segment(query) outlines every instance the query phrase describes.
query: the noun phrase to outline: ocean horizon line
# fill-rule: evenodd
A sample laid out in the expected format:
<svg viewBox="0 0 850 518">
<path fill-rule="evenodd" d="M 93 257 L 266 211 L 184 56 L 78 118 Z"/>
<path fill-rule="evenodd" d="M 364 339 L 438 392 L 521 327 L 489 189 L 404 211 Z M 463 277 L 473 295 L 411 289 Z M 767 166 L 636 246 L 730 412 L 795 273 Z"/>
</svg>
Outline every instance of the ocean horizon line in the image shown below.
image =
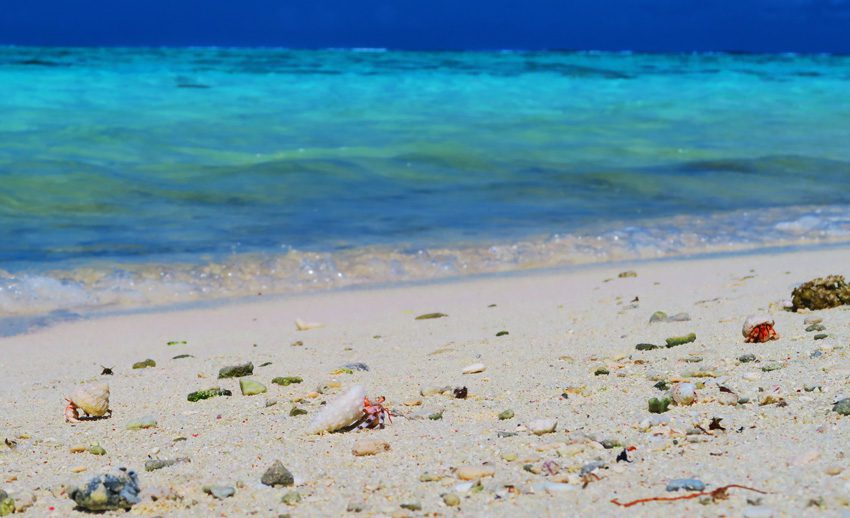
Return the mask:
<svg viewBox="0 0 850 518">
<path fill-rule="evenodd" d="M 83 50 L 99 49 L 122 50 L 258 50 L 268 51 L 273 50 L 295 52 L 339 52 L 382 53 L 386 52 L 409 54 L 453 53 L 474 54 L 493 54 L 504 53 L 570 55 L 597 55 L 694 56 L 763 56 L 808 57 L 820 56 L 825 57 L 849 57 L 850 53 L 827 51 L 814 52 L 798 51 L 762 51 L 735 49 L 699 50 L 675 50 L 617 49 L 540 48 L 504 47 L 456 48 L 452 47 L 438 48 L 418 48 L 351 46 L 305 47 L 273 45 L 107 45 L 35 45 L 8 43 L 0 43 L 0 49 L 44 49 Z"/>
</svg>

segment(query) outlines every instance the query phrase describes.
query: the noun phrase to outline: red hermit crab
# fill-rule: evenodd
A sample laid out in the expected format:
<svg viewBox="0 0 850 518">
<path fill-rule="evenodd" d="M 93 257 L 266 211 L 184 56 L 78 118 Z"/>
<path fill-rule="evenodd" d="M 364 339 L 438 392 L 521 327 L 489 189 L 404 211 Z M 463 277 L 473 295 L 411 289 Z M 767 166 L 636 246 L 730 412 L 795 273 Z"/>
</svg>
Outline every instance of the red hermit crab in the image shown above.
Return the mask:
<svg viewBox="0 0 850 518">
<path fill-rule="evenodd" d="M 379 427 L 383 429 L 385 416 L 392 424 L 392 412 L 382 405 L 385 400 L 385 396 L 380 396 L 375 399 L 374 403 L 369 400 L 368 397 L 364 397 L 363 406 L 363 413 L 362 422 L 359 424 L 358 429 Z"/>
<path fill-rule="evenodd" d="M 774 329 L 774 320 L 766 315 L 761 314 L 749 316 L 743 324 L 742 333 L 745 338 L 745 342 L 750 343 L 760 343 L 778 339 L 779 335 Z"/>
</svg>

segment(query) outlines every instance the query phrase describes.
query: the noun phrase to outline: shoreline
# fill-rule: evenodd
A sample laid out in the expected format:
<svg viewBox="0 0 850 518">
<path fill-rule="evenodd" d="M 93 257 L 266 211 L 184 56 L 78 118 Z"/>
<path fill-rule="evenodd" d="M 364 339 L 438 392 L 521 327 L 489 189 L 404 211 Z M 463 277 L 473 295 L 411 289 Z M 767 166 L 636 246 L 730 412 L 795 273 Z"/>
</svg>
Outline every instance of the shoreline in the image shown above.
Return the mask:
<svg viewBox="0 0 850 518">
<path fill-rule="evenodd" d="M 848 395 L 848 306 L 806 314 L 777 311 L 774 304 L 790 297 L 793 285 L 827 274 L 850 274 L 850 248 L 825 249 L 570 267 L 569 271 L 519 272 L 410 285 L 279 296 L 163 312 L 149 311 L 62 323 L 28 334 L 0 338 L 4 376 L 0 397 L 7 404 L 0 423 L 17 448 L 0 449 L 0 486 L 14 496 L 35 496 L 31 516 L 66 516 L 74 512 L 60 485 L 84 480 L 111 467 L 126 466 L 139 470 L 143 500 L 133 514 L 187 516 L 290 513 L 294 516 L 338 515 L 360 505 L 364 515 L 406 513 L 400 504 L 417 503 L 425 513 L 503 516 L 519 513 L 556 514 L 567 507 L 577 514 L 616 515 L 621 510 L 608 501 L 681 494 L 663 490 L 670 478 L 696 477 L 712 488 L 738 483 L 770 492 L 767 496 L 730 491 L 730 499 L 702 506 L 697 500 L 641 504 L 629 512 L 643 517 L 667 511 L 702 516 L 764 512 L 776 516 L 806 513 L 813 498 L 834 514 L 847 510 L 846 488 L 850 478 L 841 461 L 850 419 L 830 411 L 834 398 Z M 357 382 L 372 396 L 384 395 L 396 416 L 385 429 L 307 437 L 303 431 L 323 403 Z M 84 381 L 109 382 L 113 418 L 70 426 L 62 421 L 62 397 Z M 702 384 L 696 405 L 648 414 L 647 399 L 661 395 L 654 382 L 686 378 Z M 782 338 L 765 344 L 744 344 L 740 329 L 747 314 L 769 311 Z M 216 380 L 219 367 L 252 360 L 255 379 L 268 387 L 266 395 L 242 396 L 237 380 Z M 295 475 L 296 487 L 269 489 L 258 480 L 276 458 Z M 480 491 L 464 490 L 456 468 L 465 465 L 494 470 Z M 636 352 L 635 344 L 691 333 L 697 334 L 696 342 L 670 349 Z M 372 457 L 353 457 L 352 443 L 365 439 L 387 440 L 392 450 Z M 468 386 L 467 400 L 419 393 L 424 386 Z M 149 455 L 161 458 L 190 457 L 192 462 L 145 473 L 142 467 Z M 234 396 L 189 403 L 187 393 L 215 386 L 231 389 Z M 521 427 L 536 419 L 557 419 L 557 431 L 539 437 Z M 605 464 L 585 489 L 570 476 L 597 460 Z M 216 483 L 236 487 L 236 496 L 219 501 L 201 491 L 203 485 Z M 822 318 L 829 337 L 815 341 L 802 322 L 812 314 Z M 752 402 L 733 406 L 721 404 L 718 387 L 727 386 Z M 651 313 L 689 313 L 691 321 L 648 324 Z M 158 418 L 157 429 L 126 431 L 126 422 L 147 415 Z M 97 441 L 109 452 L 103 457 L 68 451 L 72 446 Z M 689 432 L 719 416 L 727 431 L 696 435 Z M 614 461 L 622 448 L 605 449 L 612 441 L 633 447 L 630 464 Z M 370 371 L 331 374 L 349 362 L 366 362 Z M 275 376 L 300 376 L 304 383 L 282 387 L 269 382 Z M 295 318 L 326 324 L 317 330 L 295 331 Z M 479 361 L 488 368 L 481 374 L 461 374 L 462 368 Z M 280 501 L 293 488 L 304 499 L 293 507 Z M 756 404 L 766 391 L 788 404 Z M 307 416 L 290 417 L 291 401 L 298 399 Z M 158 366 L 134 371 L 131 363 L 152 358 Z M 446 493 L 458 493 L 460 507 L 448 507 L 442 499 Z M 341 385 L 313 398 L 307 394 L 334 381 Z M 446 318 L 416 321 L 417 314 L 448 313 Z M 555 462 L 557 474 L 539 472 L 547 461 Z M 758 363 L 740 363 L 738 356 L 755 353 Z M 516 416 L 502 422 L 496 415 L 510 408 Z M 99 376 L 101 366 L 113 367 L 114 376 Z M 635 270 L 637 277 L 618 278 L 623 269 Z M 439 480 L 421 482 L 424 473 L 437 475 Z M 711 372 L 715 377 L 697 377 L 694 371 Z M 760 506 L 746 503 L 750 497 L 761 498 Z M 609 375 L 594 375 L 603 366 Z"/>
</svg>

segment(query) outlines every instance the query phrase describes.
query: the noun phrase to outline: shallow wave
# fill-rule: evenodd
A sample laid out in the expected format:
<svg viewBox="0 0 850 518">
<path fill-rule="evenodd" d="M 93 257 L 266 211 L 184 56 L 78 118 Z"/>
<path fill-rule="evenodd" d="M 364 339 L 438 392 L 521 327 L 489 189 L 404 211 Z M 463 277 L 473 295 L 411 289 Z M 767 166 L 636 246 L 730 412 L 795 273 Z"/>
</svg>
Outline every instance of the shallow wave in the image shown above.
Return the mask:
<svg viewBox="0 0 850 518">
<path fill-rule="evenodd" d="M 66 320 L 76 312 L 147 307 L 257 295 L 290 294 L 357 286 L 377 285 L 609 262 L 669 258 L 703 254 L 755 251 L 763 248 L 850 243 L 850 208 L 843 206 L 783 208 L 725 212 L 702 216 L 681 216 L 636 222 L 606 223 L 605 228 L 588 227 L 579 232 L 531 238 L 512 242 L 408 249 L 397 246 L 372 246 L 325 253 L 290 249 L 278 254 L 267 253 L 235 254 L 215 261 L 127 263 L 90 262 L 83 266 L 39 272 L 0 272 L 0 310 L 8 317 L 59 314 Z"/>
</svg>

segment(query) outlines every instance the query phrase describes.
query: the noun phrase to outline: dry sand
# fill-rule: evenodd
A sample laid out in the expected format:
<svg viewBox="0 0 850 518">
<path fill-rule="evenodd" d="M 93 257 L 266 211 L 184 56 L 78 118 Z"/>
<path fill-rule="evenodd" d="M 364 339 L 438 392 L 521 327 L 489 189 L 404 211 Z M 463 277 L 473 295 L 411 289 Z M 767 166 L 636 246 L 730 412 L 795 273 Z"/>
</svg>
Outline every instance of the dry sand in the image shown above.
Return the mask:
<svg viewBox="0 0 850 518">
<path fill-rule="evenodd" d="M 112 317 L 67 323 L 33 333 L 0 340 L 1 435 L 18 443 L 14 449 L 0 444 L 0 486 L 21 501 L 34 497 L 31 516 L 75 516 L 63 486 L 122 465 L 138 470 L 144 498 L 130 513 L 151 516 L 337 516 L 359 506 L 361 515 L 570 516 L 640 515 L 761 516 L 840 515 L 850 513 L 850 471 L 847 460 L 850 419 L 831 411 L 834 400 L 850 394 L 850 307 L 803 315 L 769 306 L 788 298 L 795 284 L 829 273 L 850 274 L 850 250 L 823 251 L 663 262 L 468 280 L 451 283 L 329 293 L 287 298 L 263 298 L 221 307 Z M 371 396 L 385 395 L 396 416 L 387 428 L 308 437 L 303 431 L 322 403 L 356 382 L 364 385 Z M 89 380 L 106 380 L 111 388 L 112 418 L 73 425 L 62 422 L 63 395 Z M 765 490 L 768 494 L 733 489 L 724 501 L 651 502 L 622 510 L 609 501 L 682 494 L 664 491 L 668 480 L 695 476 L 712 489 L 733 483 Z M 687 378 L 701 370 L 717 376 L 699 379 L 698 402 L 691 407 L 673 407 L 659 418 L 670 421 L 647 428 L 647 399 L 663 394 L 653 386 L 657 379 Z M 782 339 L 764 344 L 745 344 L 740 329 L 747 314 L 770 311 Z M 216 380 L 219 367 L 249 360 L 256 366 L 252 378 L 268 386 L 267 394 L 242 396 L 237 379 Z M 259 483 L 263 472 L 278 458 L 297 478 L 294 488 L 271 488 Z M 456 467 L 490 467 L 496 476 L 482 480 L 482 488 L 460 488 Z M 695 332 L 698 340 L 679 347 L 642 352 L 634 344 Z M 352 456 L 355 440 L 384 439 L 392 449 L 369 458 Z M 309 414 L 290 417 L 291 401 L 335 380 L 343 387 L 296 404 Z M 421 387 L 468 386 L 466 400 L 439 395 L 420 396 Z M 219 385 L 235 395 L 188 403 L 188 392 Z M 191 462 L 145 473 L 143 465 L 148 458 L 190 457 Z M 532 436 L 522 425 L 540 418 L 557 419 L 557 432 Z M 648 324 L 655 310 L 690 313 L 690 322 Z M 815 341 L 802 321 L 811 315 L 821 316 L 830 338 Z M 236 486 L 236 496 L 219 501 L 201 491 L 206 483 Z M 584 489 L 576 472 L 593 460 L 606 463 Z M 130 432 L 125 424 L 144 415 L 156 416 L 158 428 Z M 720 384 L 751 400 L 743 405 L 721 405 Z M 73 445 L 99 442 L 108 454 L 70 453 Z M 623 447 L 603 448 L 603 439 L 636 448 L 628 454 L 633 463 L 615 462 Z M 369 372 L 330 374 L 347 362 L 366 362 Z M 326 324 L 322 328 L 298 332 L 293 323 L 297 317 Z M 269 383 L 274 376 L 301 376 L 304 383 L 282 387 Z M 463 367 L 479 362 L 487 366 L 483 373 L 462 375 Z M 718 416 L 726 431 L 698 432 Z M 758 401 L 769 393 L 788 404 L 759 406 Z M 303 497 L 294 507 L 280 501 L 293 489 Z M 131 370 L 132 362 L 154 358 L 155 368 Z M 447 318 L 416 321 L 415 315 L 443 311 Z M 460 507 L 445 506 L 442 495 L 458 493 Z M 759 361 L 740 364 L 738 356 L 753 353 Z M 516 412 L 513 420 L 496 419 L 507 408 Z M 617 278 L 624 269 L 636 270 L 637 278 Z M 101 365 L 113 367 L 114 376 L 100 376 Z M 172 340 L 187 340 L 187 345 L 167 346 Z M 420 481 L 427 472 L 440 480 Z M 593 375 L 603 365 L 611 374 Z M 401 508 L 415 502 L 422 511 Z M 426 417 L 442 411 L 441 421 Z M 186 352 L 194 358 L 171 359 Z"/>
</svg>

